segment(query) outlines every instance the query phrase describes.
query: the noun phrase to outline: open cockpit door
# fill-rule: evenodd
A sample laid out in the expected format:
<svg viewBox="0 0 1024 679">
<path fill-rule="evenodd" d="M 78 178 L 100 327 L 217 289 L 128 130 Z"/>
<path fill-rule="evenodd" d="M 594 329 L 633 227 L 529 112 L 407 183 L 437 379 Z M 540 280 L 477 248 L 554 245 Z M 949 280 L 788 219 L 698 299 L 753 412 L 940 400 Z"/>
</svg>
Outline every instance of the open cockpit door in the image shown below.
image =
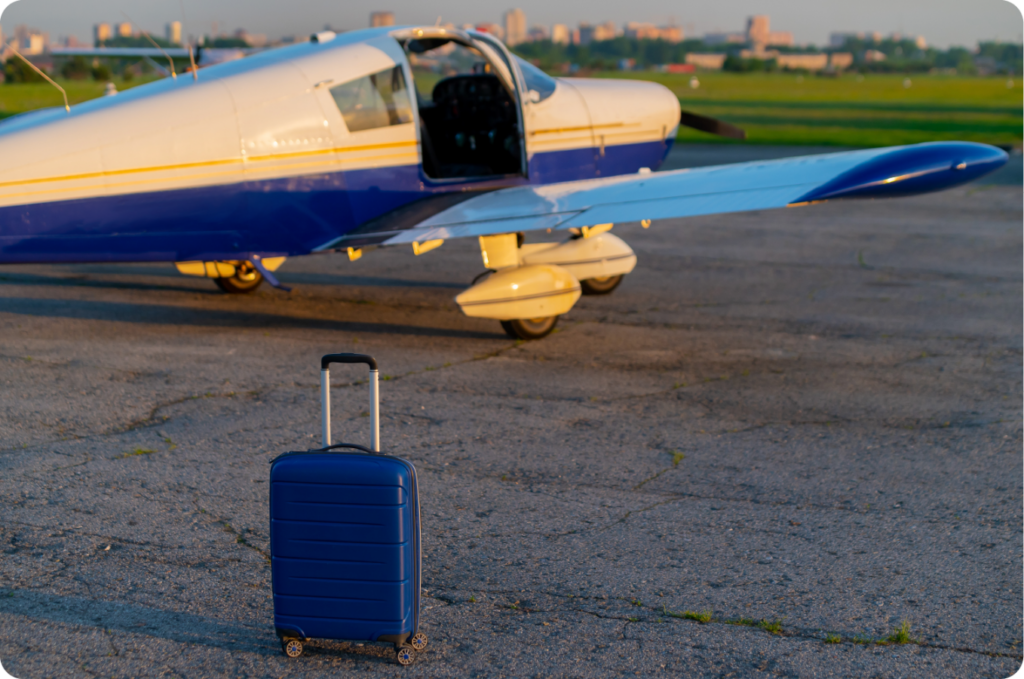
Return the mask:
<svg viewBox="0 0 1024 679">
<path fill-rule="evenodd" d="M 525 175 L 527 166 L 523 130 L 522 104 L 517 74 L 503 46 L 490 36 L 442 28 L 399 29 L 391 34 L 401 45 L 407 57 L 413 82 L 411 88 L 417 109 L 423 173 L 429 179 L 439 181 L 457 181 Z"/>
</svg>

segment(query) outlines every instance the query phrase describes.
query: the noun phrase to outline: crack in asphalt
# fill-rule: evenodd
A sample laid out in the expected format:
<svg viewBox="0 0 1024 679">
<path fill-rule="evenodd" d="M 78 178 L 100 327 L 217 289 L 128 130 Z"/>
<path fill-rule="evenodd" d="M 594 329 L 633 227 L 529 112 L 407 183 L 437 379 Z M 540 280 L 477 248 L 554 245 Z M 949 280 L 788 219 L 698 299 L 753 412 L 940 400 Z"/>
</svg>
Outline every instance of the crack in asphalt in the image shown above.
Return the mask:
<svg viewBox="0 0 1024 679">
<path fill-rule="evenodd" d="M 650 614 L 644 620 L 624 614 L 614 615 L 576 607 L 536 608 L 524 606 L 493 603 L 493 607 L 521 614 L 544 613 L 548 614 L 575 613 L 588 615 L 599 618 L 625 621 L 623 632 L 629 624 L 674 622 L 682 624 L 713 625 L 732 627 L 743 627 L 782 638 L 790 638 L 825 642 L 828 636 L 836 633 L 817 628 L 794 628 L 769 631 L 762 626 L 768 621 L 743 618 L 713 618 L 705 622 L 685 619 L 681 613 L 670 611 L 663 606 L 659 615 L 657 609 L 626 597 L 600 597 L 567 594 L 547 591 L 481 589 L 477 591 L 490 595 L 521 596 L 524 592 L 559 599 L 605 601 L 619 601 L 647 611 L 652 611 L 658 620 L 650 620 Z M 842 643 L 870 646 L 914 646 L 962 653 L 977 654 L 992 657 L 1024 660 L 1024 654 L 992 651 L 922 641 L 912 639 L 902 644 L 884 639 L 875 639 L 868 636 L 838 633 Z M 430 598 L 439 599 L 451 605 L 462 605 L 455 598 L 434 595 Z"/>
</svg>

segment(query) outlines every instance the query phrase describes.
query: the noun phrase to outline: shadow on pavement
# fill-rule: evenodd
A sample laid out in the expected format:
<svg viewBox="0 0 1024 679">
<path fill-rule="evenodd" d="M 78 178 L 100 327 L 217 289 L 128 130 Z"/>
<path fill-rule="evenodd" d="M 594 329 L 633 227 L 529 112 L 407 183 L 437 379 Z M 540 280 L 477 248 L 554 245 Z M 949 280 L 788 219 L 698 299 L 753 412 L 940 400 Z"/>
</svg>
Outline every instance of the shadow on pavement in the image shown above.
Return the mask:
<svg viewBox="0 0 1024 679">
<path fill-rule="evenodd" d="M 479 331 L 380 323 L 293 317 L 272 314 L 213 309 L 199 309 L 177 306 L 78 300 L 60 300 L 12 297 L 0 299 L 0 312 L 41 317 L 98 320 L 144 324 L 221 327 L 268 328 L 289 328 L 397 335 L 426 336 L 472 339 L 507 339 L 503 333 L 491 333 Z"/>
<path fill-rule="evenodd" d="M 58 596 L 39 592 L 19 590 L 0 598 L 0 612 L 23 616 L 30 619 L 99 628 L 166 639 L 182 643 L 195 644 L 272 656 L 280 652 L 277 640 L 270 626 L 254 627 L 202 617 L 191 614 L 107 601 Z"/>
</svg>

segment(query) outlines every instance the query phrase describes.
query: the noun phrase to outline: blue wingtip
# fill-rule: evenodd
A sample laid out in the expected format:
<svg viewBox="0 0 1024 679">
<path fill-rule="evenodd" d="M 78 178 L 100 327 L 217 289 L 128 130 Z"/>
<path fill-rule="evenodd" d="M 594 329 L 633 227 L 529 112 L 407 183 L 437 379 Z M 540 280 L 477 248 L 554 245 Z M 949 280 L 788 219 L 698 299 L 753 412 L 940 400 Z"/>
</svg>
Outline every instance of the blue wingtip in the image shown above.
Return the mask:
<svg viewBox="0 0 1024 679">
<path fill-rule="evenodd" d="M 905 196 L 941 190 L 970 182 L 1003 166 L 1008 161 L 1008 154 L 1000 148 L 984 144 L 967 142 L 935 142 L 896 148 L 890 152 L 875 157 L 847 171 L 804 195 L 794 203 L 850 198 L 875 198 Z"/>
</svg>

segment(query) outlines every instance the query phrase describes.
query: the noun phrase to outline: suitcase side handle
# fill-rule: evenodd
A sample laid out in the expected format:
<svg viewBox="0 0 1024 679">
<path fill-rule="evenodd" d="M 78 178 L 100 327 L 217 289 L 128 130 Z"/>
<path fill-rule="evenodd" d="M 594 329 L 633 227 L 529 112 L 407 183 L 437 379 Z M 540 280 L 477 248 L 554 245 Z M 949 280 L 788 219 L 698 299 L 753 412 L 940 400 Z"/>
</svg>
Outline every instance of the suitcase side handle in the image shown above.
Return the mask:
<svg viewBox="0 0 1024 679">
<path fill-rule="evenodd" d="M 331 446 L 330 405 L 330 379 L 329 366 L 333 363 L 358 364 L 365 364 L 369 367 L 370 403 L 371 436 L 370 441 L 370 448 L 372 452 L 379 452 L 380 448 L 379 439 L 379 404 L 378 369 L 376 360 L 372 357 L 367 355 L 343 353 L 324 355 L 321 360 L 321 390 L 322 412 L 322 445 L 325 449 Z"/>
</svg>

